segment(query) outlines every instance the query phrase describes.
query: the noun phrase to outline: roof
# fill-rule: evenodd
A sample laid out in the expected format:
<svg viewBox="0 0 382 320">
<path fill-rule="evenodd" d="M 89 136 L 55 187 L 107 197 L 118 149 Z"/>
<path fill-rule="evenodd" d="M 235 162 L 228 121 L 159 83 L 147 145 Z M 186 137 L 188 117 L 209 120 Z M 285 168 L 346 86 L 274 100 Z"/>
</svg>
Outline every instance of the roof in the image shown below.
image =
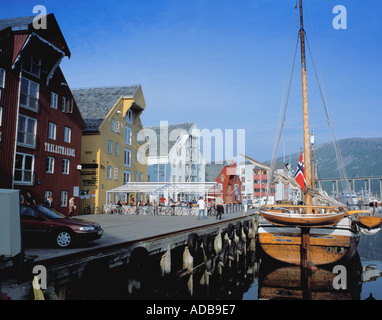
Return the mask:
<svg viewBox="0 0 382 320">
<path fill-rule="evenodd" d="M 61 51 L 70 58 L 71 54 L 67 44 L 63 35 L 60 29 L 56 19 L 53 13 L 51 13 L 44 16 L 39 15 L 19 17 L 0 19 L 0 32 L 9 28 L 14 32 L 19 32 L 34 35 L 38 37 L 45 42 L 53 46 L 57 49 Z M 38 20 L 46 18 L 48 28 L 35 29 L 32 24 L 33 24 L 33 20 L 37 18 L 38 16 Z"/>
<path fill-rule="evenodd" d="M 214 162 L 210 163 L 206 163 L 205 168 L 205 181 L 215 181 L 216 177 L 217 178 L 223 167 L 227 165 L 224 161 L 224 163 L 217 163 Z"/>
<path fill-rule="evenodd" d="M 33 19 L 37 16 L 27 16 L 23 17 L 18 17 L 12 18 L 0 19 L 0 31 L 1 31 L 10 27 L 16 29 L 21 29 L 19 30 L 27 29 L 29 25 L 29 24 L 33 23 Z"/>
<path fill-rule="evenodd" d="M 173 124 L 161 126 L 145 127 L 144 130 L 148 129 L 154 131 L 156 135 L 157 141 L 157 155 L 168 155 L 170 151 L 177 141 L 181 133 L 184 132 L 191 133 L 191 131 L 195 125 L 195 122 L 191 122 L 189 123 Z M 168 136 L 163 137 L 160 133 L 162 127 L 162 130 L 167 130 Z M 165 140 L 167 143 L 167 149 L 166 145 Z M 171 136 L 171 141 L 170 139 Z"/>
<path fill-rule="evenodd" d="M 140 87 L 140 85 L 134 85 L 130 86 L 109 87 L 87 88 L 80 88 L 71 90 L 80 111 L 88 127 L 87 131 L 97 131 L 99 127 L 110 111 L 121 96 L 133 98 L 135 94 Z"/>
</svg>

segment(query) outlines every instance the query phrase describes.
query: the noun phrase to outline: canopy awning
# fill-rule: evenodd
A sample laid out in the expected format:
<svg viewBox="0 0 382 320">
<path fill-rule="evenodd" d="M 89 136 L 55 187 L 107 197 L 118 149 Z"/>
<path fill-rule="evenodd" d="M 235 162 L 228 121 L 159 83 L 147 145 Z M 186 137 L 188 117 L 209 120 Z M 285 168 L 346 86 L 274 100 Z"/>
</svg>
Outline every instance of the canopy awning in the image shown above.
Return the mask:
<svg viewBox="0 0 382 320">
<path fill-rule="evenodd" d="M 158 194 L 168 192 L 183 193 L 188 194 L 201 193 L 208 194 L 212 193 L 216 193 L 217 187 L 217 182 L 131 182 L 124 185 L 112 189 L 107 191 L 107 193 L 135 193 Z"/>
</svg>

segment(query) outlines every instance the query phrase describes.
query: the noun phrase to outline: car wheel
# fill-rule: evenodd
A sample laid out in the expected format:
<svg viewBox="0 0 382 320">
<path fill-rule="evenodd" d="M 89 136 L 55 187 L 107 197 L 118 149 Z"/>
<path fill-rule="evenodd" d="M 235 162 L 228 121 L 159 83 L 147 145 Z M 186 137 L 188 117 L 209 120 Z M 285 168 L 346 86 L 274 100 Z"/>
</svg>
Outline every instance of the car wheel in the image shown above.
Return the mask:
<svg viewBox="0 0 382 320">
<path fill-rule="evenodd" d="M 61 230 L 63 231 L 59 231 L 56 236 L 56 242 L 59 247 L 64 248 L 69 247 L 72 242 L 72 237 L 70 233 L 66 230 Z"/>
</svg>

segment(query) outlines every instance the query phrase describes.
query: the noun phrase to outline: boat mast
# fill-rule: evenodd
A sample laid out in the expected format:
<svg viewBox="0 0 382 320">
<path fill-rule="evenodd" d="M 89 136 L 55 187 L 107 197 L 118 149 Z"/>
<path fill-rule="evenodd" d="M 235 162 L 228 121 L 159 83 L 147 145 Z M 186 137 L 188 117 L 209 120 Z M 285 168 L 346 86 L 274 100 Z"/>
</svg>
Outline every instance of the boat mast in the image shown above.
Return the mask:
<svg viewBox="0 0 382 320">
<path fill-rule="evenodd" d="M 302 0 L 299 0 L 300 16 L 300 29 L 299 33 L 301 49 L 301 60 L 302 82 L 303 106 L 303 120 L 304 142 L 304 154 L 305 170 L 306 190 L 311 189 L 311 166 L 309 136 L 310 138 L 309 131 L 308 104 L 307 86 L 306 67 L 305 41 L 305 31 L 303 25 L 303 19 Z M 305 199 L 306 205 L 311 205 L 312 203 L 311 195 L 305 192 Z"/>
</svg>

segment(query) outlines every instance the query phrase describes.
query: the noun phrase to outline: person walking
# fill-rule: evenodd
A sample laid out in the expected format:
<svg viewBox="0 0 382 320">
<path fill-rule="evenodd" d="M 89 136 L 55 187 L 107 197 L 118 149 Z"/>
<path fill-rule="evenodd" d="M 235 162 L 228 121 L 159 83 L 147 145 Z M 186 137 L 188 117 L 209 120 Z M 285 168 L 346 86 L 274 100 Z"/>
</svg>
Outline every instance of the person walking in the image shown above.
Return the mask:
<svg viewBox="0 0 382 320">
<path fill-rule="evenodd" d="M 220 216 L 220 220 L 222 220 L 222 215 L 224 211 L 224 204 L 223 200 L 219 194 L 218 198 L 217 198 L 215 203 L 217 211 L 216 218 L 217 220 Z"/>
<path fill-rule="evenodd" d="M 206 207 L 205 203 L 203 199 L 203 197 L 200 197 L 198 202 L 197 203 L 197 204 L 199 208 L 198 221 L 200 218 L 201 213 L 203 213 L 203 219 L 205 219 L 205 207 Z"/>
<path fill-rule="evenodd" d="M 242 203 L 244 207 L 244 210 L 243 215 L 245 215 L 247 211 L 248 207 L 248 201 L 246 197 L 245 196 Z"/>
<path fill-rule="evenodd" d="M 72 217 L 73 213 L 76 208 L 74 201 L 75 199 L 73 196 L 71 199 L 70 197 L 69 204 L 69 217 Z"/>
</svg>

